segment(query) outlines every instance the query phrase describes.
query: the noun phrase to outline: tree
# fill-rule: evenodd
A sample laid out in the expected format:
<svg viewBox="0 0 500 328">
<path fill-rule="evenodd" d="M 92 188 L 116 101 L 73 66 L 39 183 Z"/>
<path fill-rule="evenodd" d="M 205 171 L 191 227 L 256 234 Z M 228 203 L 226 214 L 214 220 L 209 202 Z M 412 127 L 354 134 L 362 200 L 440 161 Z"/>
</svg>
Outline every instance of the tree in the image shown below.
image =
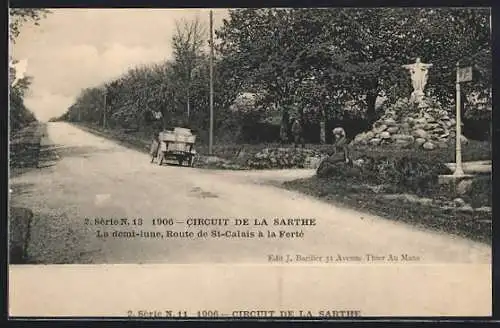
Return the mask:
<svg viewBox="0 0 500 328">
<path fill-rule="evenodd" d="M 34 8 L 10 8 L 9 14 L 10 18 L 9 26 L 10 32 L 9 37 L 11 42 L 15 42 L 16 38 L 19 36 L 22 25 L 27 22 L 32 21 L 38 27 L 40 20 L 46 17 L 46 15 L 50 13 L 50 10 L 46 9 Z"/>
<path fill-rule="evenodd" d="M 174 62 L 167 61 L 160 63 L 140 66 L 133 68 L 117 79 L 105 83 L 101 86 L 93 88 L 85 89 L 68 110 L 68 114 L 63 118 L 74 120 L 79 117 L 82 122 L 101 122 L 104 94 L 107 100 L 106 115 L 109 125 L 129 130 L 134 129 L 150 132 L 151 128 L 159 122 L 154 118 L 154 112 L 161 112 L 163 119 L 163 127 L 185 124 L 185 111 L 181 108 L 184 104 L 182 97 L 184 90 Z M 201 110 L 192 113 L 192 124 L 198 128 L 204 128 L 208 123 L 208 94 L 206 86 L 208 85 L 208 60 L 203 57 L 199 59 L 195 78 L 191 84 L 191 90 L 192 104 Z"/>
<path fill-rule="evenodd" d="M 295 86 L 301 82 L 300 72 L 294 64 L 293 60 L 301 40 L 293 36 L 293 27 L 291 23 L 290 9 L 238 9 L 230 11 L 229 20 L 224 20 L 223 25 L 216 33 L 221 42 L 217 49 L 222 57 L 223 66 L 228 69 L 227 76 L 231 76 L 228 80 L 228 84 L 234 88 L 239 93 L 249 91 L 263 93 L 268 96 L 262 100 L 268 103 L 268 108 L 278 108 L 282 113 L 282 126 L 286 129 L 287 123 L 286 118 L 293 105 L 292 93 Z"/>
<path fill-rule="evenodd" d="M 27 109 L 22 98 L 16 93 L 12 93 L 9 98 L 9 113 L 10 111 L 9 119 L 10 127 L 11 131 L 16 131 L 22 128 L 31 122 L 36 121 L 36 119 L 33 113 Z"/>
<path fill-rule="evenodd" d="M 13 86 L 17 70 L 12 66 L 18 62 L 9 57 L 11 65 L 9 65 L 10 91 L 9 111 L 10 127 L 14 131 L 23 127 L 28 123 L 36 120 L 35 115 L 24 105 L 24 98 L 29 89 L 33 78 L 27 75 L 17 81 Z M 15 43 L 16 38 L 19 36 L 22 25 L 31 20 L 35 25 L 39 25 L 39 21 L 47 15 L 51 11 L 44 9 L 20 8 L 10 8 L 9 12 L 10 16 L 9 29 L 10 29 L 9 38 L 12 43 Z"/>
<path fill-rule="evenodd" d="M 10 83 L 10 92 L 13 93 L 17 93 L 21 98 L 25 98 L 24 97 L 28 91 L 33 79 L 31 76 L 25 76 L 18 80 L 17 80 L 15 84 L 13 84 L 14 80 L 11 76 L 15 76 L 15 68 L 13 67 L 9 67 L 10 73 Z"/>
<path fill-rule="evenodd" d="M 190 21 L 176 21 L 176 33 L 172 39 L 172 44 L 174 51 L 174 71 L 178 74 L 179 82 L 185 91 L 186 99 L 187 118 L 189 122 L 191 111 L 191 89 L 193 82 L 196 78 L 196 74 L 198 70 L 198 63 L 202 55 L 202 51 L 206 35 L 206 31 L 204 27 L 200 22 L 198 18 Z"/>
<path fill-rule="evenodd" d="M 363 105 L 367 119 L 373 121 L 377 115 L 375 108 L 377 97 L 384 93 L 392 99 L 408 96 L 411 91 L 410 80 L 401 66 L 422 56 L 425 61 L 434 63 L 427 89 L 430 94 L 445 104 L 453 102 L 454 66 L 457 60 L 480 62 L 487 63 L 491 46 L 488 27 L 489 11 L 484 9 L 428 8 L 388 8 L 356 9 L 340 8 L 336 9 L 249 9 L 233 10 L 217 34 L 221 41 L 220 51 L 235 80 L 229 83 L 243 87 L 259 86 L 267 91 L 277 101 L 292 107 L 298 106 L 299 115 L 303 116 L 304 107 L 309 107 L 323 120 L 326 116 L 341 114 L 338 108 L 352 101 Z M 490 77 L 491 65 L 483 64 L 483 71 Z M 480 82 L 486 86 L 491 80 L 484 78 Z M 291 110 L 283 105 L 283 112 Z"/>
</svg>

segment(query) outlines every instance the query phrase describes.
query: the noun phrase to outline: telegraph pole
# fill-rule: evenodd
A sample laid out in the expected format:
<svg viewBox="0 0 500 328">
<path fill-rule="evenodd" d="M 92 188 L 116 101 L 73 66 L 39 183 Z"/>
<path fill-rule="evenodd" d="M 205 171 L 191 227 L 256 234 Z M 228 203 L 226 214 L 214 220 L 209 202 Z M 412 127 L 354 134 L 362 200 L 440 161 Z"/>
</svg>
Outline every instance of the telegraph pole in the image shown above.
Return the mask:
<svg viewBox="0 0 500 328">
<path fill-rule="evenodd" d="M 213 104 L 214 100 L 213 93 L 213 65 L 214 55 L 213 32 L 213 12 L 214 11 L 210 10 L 210 120 L 209 143 L 209 154 L 212 155 L 213 153 L 213 119 L 214 121 L 213 114 Z"/>
<path fill-rule="evenodd" d="M 107 99 L 107 94 L 105 91 L 104 96 L 104 100 L 103 117 L 103 128 L 106 128 L 106 115 Z"/>
<path fill-rule="evenodd" d="M 458 61 L 456 64 L 456 132 L 456 165 L 454 175 L 457 176 L 463 176 L 464 172 L 462 166 L 461 142 L 461 109 L 460 104 L 461 106 L 460 89 L 460 74 L 459 76 L 460 66 Z"/>
</svg>

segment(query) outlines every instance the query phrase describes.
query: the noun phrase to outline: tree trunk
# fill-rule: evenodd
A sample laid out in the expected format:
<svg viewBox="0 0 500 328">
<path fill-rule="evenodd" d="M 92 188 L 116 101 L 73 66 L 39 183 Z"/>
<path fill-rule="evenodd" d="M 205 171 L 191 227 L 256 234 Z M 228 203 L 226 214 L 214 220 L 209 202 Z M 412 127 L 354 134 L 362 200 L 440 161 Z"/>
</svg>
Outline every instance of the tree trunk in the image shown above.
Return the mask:
<svg viewBox="0 0 500 328">
<path fill-rule="evenodd" d="M 320 127 L 320 142 L 321 144 L 325 144 L 326 142 L 326 114 L 324 109 L 321 110 Z"/>
<path fill-rule="evenodd" d="M 372 91 L 367 93 L 366 97 L 367 105 L 367 119 L 370 124 L 374 122 L 376 119 L 377 113 L 376 115 L 376 111 L 375 104 L 376 106 L 377 93 L 374 91 Z"/>
<path fill-rule="evenodd" d="M 104 94 L 104 98 L 103 115 L 103 127 L 106 128 L 107 126 L 107 120 L 106 122 L 107 116 L 106 118 L 107 114 L 107 99 L 106 94 Z"/>
<path fill-rule="evenodd" d="M 282 140 L 283 143 L 286 143 L 289 139 L 289 114 L 287 109 L 286 108 L 282 108 L 281 111 L 282 111 L 282 115 L 281 119 L 280 128 L 281 135 L 280 136 Z"/>
<path fill-rule="evenodd" d="M 190 91 L 188 86 L 187 93 L 187 122 L 189 125 L 190 115 Z"/>
</svg>

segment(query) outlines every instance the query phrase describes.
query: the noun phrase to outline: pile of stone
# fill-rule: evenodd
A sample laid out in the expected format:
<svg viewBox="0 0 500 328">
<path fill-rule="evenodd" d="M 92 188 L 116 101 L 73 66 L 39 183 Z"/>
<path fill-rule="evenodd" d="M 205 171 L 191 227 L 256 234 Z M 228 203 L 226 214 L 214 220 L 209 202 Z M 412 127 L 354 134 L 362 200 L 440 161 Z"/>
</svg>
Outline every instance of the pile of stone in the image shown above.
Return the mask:
<svg viewBox="0 0 500 328">
<path fill-rule="evenodd" d="M 325 155 L 316 150 L 303 148 L 266 148 L 254 155 L 246 161 L 246 166 L 251 169 L 276 169 L 299 168 L 316 168 L 325 156 Z"/>
<path fill-rule="evenodd" d="M 200 168 L 224 169 L 235 170 L 264 169 L 279 169 L 308 168 L 317 169 L 323 159 L 328 156 L 316 150 L 299 148 L 266 148 L 253 155 L 246 155 L 238 156 L 232 160 L 222 158 L 215 156 L 204 156 L 200 155 L 196 157 L 194 166 Z"/>
<path fill-rule="evenodd" d="M 387 110 L 381 118 L 374 123 L 371 130 L 357 135 L 354 139 L 351 144 L 356 145 L 366 145 L 371 146 L 388 145 L 403 148 L 422 148 L 426 150 L 433 150 L 437 148 L 447 148 L 450 144 L 455 142 L 455 126 L 456 122 L 454 118 L 450 117 L 449 113 L 435 105 L 425 105 L 420 108 L 412 106 L 410 103 L 400 102 Z M 464 144 L 467 140 L 462 135 L 462 141 Z"/>
<path fill-rule="evenodd" d="M 215 156 L 207 156 L 199 155 L 195 157 L 194 165 L 194 167 L 201 168 L 226 169 L 240 169 L 240 167 L 234 163 L 226 159 Z"/>
</svg>

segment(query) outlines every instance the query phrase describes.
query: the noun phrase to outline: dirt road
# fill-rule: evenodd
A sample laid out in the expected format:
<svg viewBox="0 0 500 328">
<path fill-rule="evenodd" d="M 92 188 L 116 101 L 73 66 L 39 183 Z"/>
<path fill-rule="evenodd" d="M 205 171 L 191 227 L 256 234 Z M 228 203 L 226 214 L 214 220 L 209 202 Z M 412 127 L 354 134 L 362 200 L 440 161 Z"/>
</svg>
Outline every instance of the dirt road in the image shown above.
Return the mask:
<svg viewBox="0 0 500 328">
<path fill-rule="evenodd" d="M 324 263 L 329 256 L 349 263 L 370 262 L 386 264 L 391 253 L 401 259 L 405 253 L 409 263 L 490 263 L 491 251 L 489 246 L 459 238 L 427 231 L 348 209 L 335 207 L 301 194 L 266 185 L 266 181 L 298 178 L 313 174 L 310 170 L 247 172 L 210 171 L 183 167 L 151 164 L 147 155 L 118 145 L 108 140 L 92 135 L 66 123 L 49 123 L 47 143 L 51 143 L 59 157 L 54 165 L 11 178 L 12 205 L 31 208 L 37 214 L 32 229 L 28 255 L 38 263 L 269 263 L 270 255 L 291 255 L 295 260 L 297 255 L 323 257 L 306 263 Z M 313 218 L 315 225 L 297 226 L 273 226 L 273 218 Z M 188 218 L 207 218 L 228 219 L 228 226 L 187 226 Z M 116 219 L 119 223 L 121 218 L 128 218 L 128 225 L 102 225 L 109 219 Z M 249 226 L 234 226 L 234 219 L 249 218 Z M 223 234 L 229 231 L 241 237 L 212 237 L 216 230 Z M 165 225 L 153 225 L 153 218 L 164 218 Z M 194 237 L 171 237 L 176 234 L 183 235 L 186 231 L 194 233 Z M 196 238 L 199 230 L 207 231 L 208 237 Z M 138 234 L 135 238 L 127 237 L 125 233 L 134 231 Z M 269 237 L 268 231 L 274 231 L 278 237 Z M 253 231 L 254 239 L 246 236 Z M 254 226 L 256 218 L 261 225 Z M 268 225 L 263 225 L 264 218 Z M 171 226 L 168 219 L 174 222 Z"/>
<path fill-rule="evenodd" d="M 27 255 L 36 263 L 99 264 L 95 265 L 41 266 L 10 265 L 9 282 L 9 303 L 11 315 L 40 316 L 126 315 L 131 309 L 217 309 L 226 315 L 234 314 L 236 310 L 268 309 L 312 309 L 314 315 L 325 316 L 318 310 L 360 309 L 363 315 L 452 315 L 491 315 L 491 251 L 489 246 L 454 237 L 416 229 L 412 227 L 348 209 L 336 207 L 297 193 L 281 189 L 267 183 L 308 176 L 315 173 L 309 170 L 242 172 L 215 171 L 151 164 L 147 155 L 128 149 L 64 123 L 51 123 L 44 142 L 58 153 L 47 157 L 47 167 L 11 177 L 11 205 L 31 208 L 35 212 Z M 273 226 L 272 218 L 311 218 L 317 225 L 303 226 Z M 229 218 L 228 226 L 186 226 L 190 218 Z M 169 238 L 167 230 L 179 232 L 206 230 L 209 236 L 202 238 Z M 132 230 L 149 234 L 158 233 L 157 238 L 114 238 L 113 233 L 124 233 Z M 171 218 L 175 223 L 171 226 L 153 226 L 152 218 Z M 212 237 L 212 231 L 240 233 L 240 238 Z M 127 218 L 129 225 L 101 225 L 112 218 Z M 261 225 L 235 226 L 234 220 L 244 218 L 253 224 L 256 218 Z M 268 231 L 275 231 L 278 237 L 268 237 Z M 280 231 L 289 232 L 286 236 L 280 237 Z M 293 262 L 282 265 L 289 257 Z M 244 237 L 252 232 L 255 238 Z M 269 225 L 262 225 L 264 218 Z"/>
</svg>

